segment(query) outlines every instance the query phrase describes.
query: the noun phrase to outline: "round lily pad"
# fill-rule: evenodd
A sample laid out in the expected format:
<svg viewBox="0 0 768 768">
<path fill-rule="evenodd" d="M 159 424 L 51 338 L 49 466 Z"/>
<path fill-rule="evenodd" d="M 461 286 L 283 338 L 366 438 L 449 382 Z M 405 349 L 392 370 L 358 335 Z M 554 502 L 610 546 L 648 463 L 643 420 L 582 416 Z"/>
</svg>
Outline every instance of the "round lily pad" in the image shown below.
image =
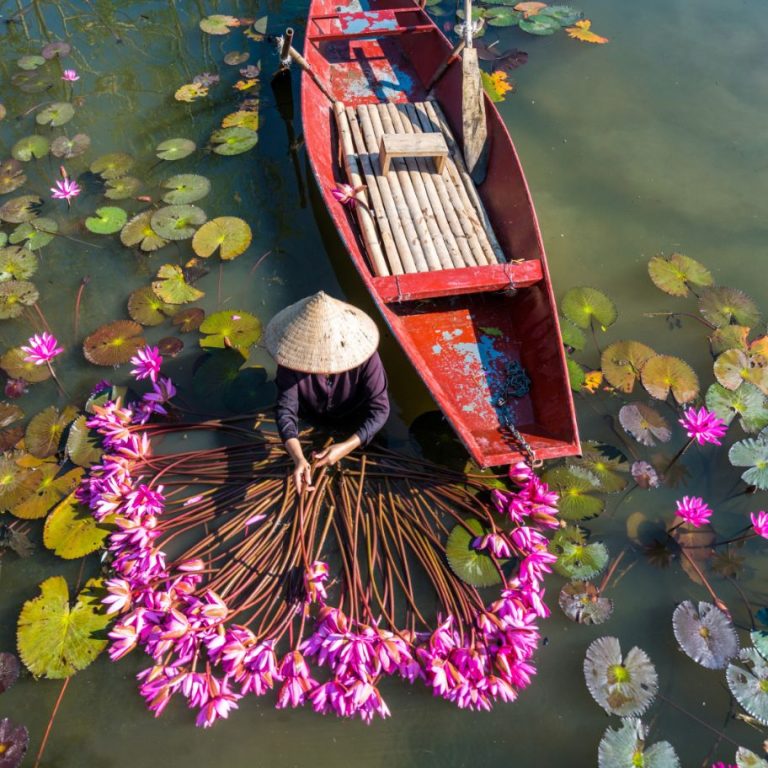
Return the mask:
<svg viewBox="0 0 768 768">
<path fill-rule="evenodd" d="M 740 652 L 738 661 L 730 664 L 727 669 L 726 676 L 729 688 L 738 702 L 747 712 L 764 725 L 768 724 L 768 662 L 753 648 L 745 648 Z"/>
<path fill-rule="evenodd" d="M 161 338 L 158 342 L 158 348 L 161 354 L 165 357 L 174 357 L 184 348 L 184 342 L 177 337 L 171 336 Z"/>
<path fill-rule="evenodd" d="M 72 493 L 59 503 L 46 519 L 43 531 L 43 542 L 47 548 L 63 559 L 77 559 L 97 550 L 102 546 L 110 531 L 109 527 L 96 521 L 88 508 L 80 504 Z"/>
<path fill-rule="evenodd" d="M 128 301 L 128 315 L 135 321 L 145 326 L 157 326 L 166 320 L 168 315 L 174 312 L 175 307 L 164 302 L 156 296 L 151 286 L 144 286 L 133 291 L 130 295 Z"/>
<path fill-rule="evenodd" d="M 205 293 L 186 283 L 182 269 L 178 265 L 166 264 L 160 267 L 157 275 L 159 279 L 152 282 L 152 289 L 158 297 L 169 304 L 180 304 L 192 302 L 202 297 Z"/>
<path fill-rule="evenodd" d="M 171 205 L 159 209 L 151 216 L 151 225 L 153 230 L 162 237 L 168 240 L 182 240 L 192 237 L 196 228 L 205 222 L 207 217 L 204 211 L 197 206 L 189 205 Z"/>
<path fill-rule="evenodd" d="M 211 186 L 209 178 L 196 174 L 178 174 L 165 179 L 161 184 L 162 188 L 170 190 L 163 195 L 163 202 L 174 205 L 181 205 L 193 202 L 204 197 L 209 193 Z"/>
<path fill-rule="evenodd" d="M 65 447 L 67 457 L 75 464 L 82 467 L 89 467 L 95 463 L 101 458 L 103 451 L 98 434 L 91 432 L 86 423 L 88 418 L 84 415 L 80 415 L 71 423 Z"/>
<path fill-rule="evenodd" d="M 115 179 L 110 179 L 106 181 L 104 196 L 113 200 L 120 200 L 129 198 L 134 196 L 141 186 L 141 181 L 135 177 L 127 176 L 123 176 Z"/>
<path fill-rule="evenodd" d="M 173 315 L 171 319 L 172 324 L 178 328 L 180 333 L 187 333 L 198 329 L 205 318 L 205 311 L 201 308 L 195 307 L 191 307 L 180 311 Z"/>
<path fill-rule="evenodd" d="M 126 223 L 121 231 L 120 238 L 122 243 L 126 246 L 131 247 L 137 245 L 144 251 L 151 252 L 158 250 L 168 244 L 168 240 L 162 237 L 154 231 L 151 225 L 151 220 L 153 213 L 152 209 L 136 215 Z"/>
<path fill-rule="evenodd" d="M 118 178 L 126 174 L 130 170 L 134 163 L 134 159 L 129 155 L 125 153 L 112 153 L 101 156 L 90 164 L 90 171 L 101 176 L 104 179 L 111 179 Z"/>
<path fill-rule="evenodd" d="M 723 611 L 713 604 L 701 601 L 696 607 L 689 599 L 677 606 L 673 615 L 673 630 L 678 643 L 682 650 L 697 663 L 709 669 L 724 669 L 730 660 L 738 654 L 739 650 L 738 636 L 731 620 Z"/>
<path fill-rule="evenodd" d="M 250 110 L 239 110 L 225 116 L 222 120 L 222 128 L 237 127 L 242 127 L 254 131 L 258 130 L 259 124 L 259 117 L 258 112 Z"/>
<path fill-rule="evenodd" d="M 21 69 L 27 71 L 31 71 L 36 69 L 46 63 L 46 59 L 38 55 L 24 55 L 17 60 L 17 66 Z"/>
<path fill-rule="evenodd" d="M 742 479 L 749 485 L 753 485 L 763 490 L 768 489 L 768 440 L 748 438 L 733 444 L 729 450 L 728 456 L 731 464 L 737 467 L 749 467 L 742 475 Z"/>
<path fill-rule="evenodd" d="M 231 31 L 230 28 L 239 26 L 239 20 L 232 16 L 221 14 L 215 14 L 206 17 L 200 20 L 199 25 L 200 29 L 208 34 L 215 35 L 226 35 Z"/>
<path fill-rule="evenodd" d="M 41 458 L 53 456 L 57 453 L 66 427 L 73 421 L 77 412 L 73 407 L 66 407 L 61 414 L 56 407 L 51 405 L 33 417 L 28 424 L 25 435 L 25 444 L 28 451 L 34 456 Z"/>
<path fill-rule="evenodd" d="M 613 611 L 613 601 L 600 595 L 596 587 L 590 582 L 577 581 L 566 584 L 561 591 L 559 597 L 559 605 L 568 618 L 581 624 L 601 624 L 609 619 Z"/>
<path fill-rule="evenodd" d="M 646 362 L 641 371 L 641 380 L 645 389 L 652 397 L 663 400 L 671 393 L 678 404 L 683 404 L 689 402 L 697 396 L 699 391 L 699 382 L 695 372 L 686 362 L 679 358 L 666 355 L 657 355 Z"/>
<path fill-rule="evenodd" d="M 44 157 L 48 154 L 50 147 L 50 143 L 46 137 L 38 135 L 32 135 L 21 139 L 14 144 L 11 151 L 12 157 L 22 162 L 26 162 Z"/>
<path fill-rule="evenodd" d="M 515 11 L 511 8 L 502 6 L 488 8 L 484 17 L 490 26 L 499 27 L 506 27 L 517 26 L 523 18 L 522 14 Z"/>
<path fill-rule="evenodd" d="M 22 195 L 7 201 L 0 207 L 0 220 L 14 224 L 18 224 L 29 221 L 39 215 L 39 209 L 42 204 L 42 199 L 36 195 Z"/>
<path fill-rule="evenodd" d="M 728 390 L 716 383 L 712 384 L 707 391 L 705 398 L 706 407 L 714 413 L 729 424 L 737 414 L 743 430 L 750 433 L 756 432 L 768 425 L 768 399 L 757 387 L 748 382 L 744 382 L 736 391 Z"/>
<path fill-rule="evenodd" d="M 45 59 L 50 60 L 57 57 L 62 58 L 68 56 L 71 51 L 71 45 L 65 41 L 53 41 L 48 43 L 42 48 L 41 53 Z"/>
<path fill-rule="evenodd" d="M 43 365 L 39 366 L 25 360 L 26 353 L 17 346 L 6 351 L 0 358 L 0 367 L 7 373 L 10 378 L 23 380 L 32 383 L 38 383 L 46 380 L 52 376 L 47 366 Z M 2 298 L 0 298 L 0 311 L 2 308 Z M 2 285 L 0 285 L 0 292 L 1 294 Z"/>
<path fill-rule="evenodd" d="M 246 353 L 248 348 L 258 341 L 261 336 L 261 323 L 254 315 L 242 311 L 222 311 L 207 316 L 200 327 L 200 332 L 205 334 L 200 340 L 200 346 L 204 348 L 221 348 L 232 347 Z"/>
<path fill-rule="evenodd" d="M 633 341 L 618 341 L 606 347 L 601 356 L 601 368 L 606 380 L 617 389 L 626 393 L 632 392 L 636 381 L 640 378 L 640 373 L 647 361 L 657 354 L 654 350 L 641 342 Z"/>
<path fill-rule="evenodd" d="M 764 659 L 768 660 L 768 630 L 752 630 L 750 633 L 750 638 L 755 648 Z"/>
<path fill-rule="evenodd" d="M 538 14 L 520 20 L 519 27 L 523 31 L 536 36 L 545 36 L 552 35 L 561 28 L 560 22 L 553 17 Z"/>
<path fill-rule="evenodd" d="M 231 260 L 243 253 L 251 243 L 252 235 L 250 227 L 244 220 L 237 217 L 226 216 L 216 218 L 203 225 L 195 234 L 192 241 L 193 250 L 199 257 L 208 258 L 219 248 L 220 257 L 224 260 Z"/>
<path fill-rule="evenodd" d="M 5 319 L 18 317 L 21 313 L 24 306 L 30 306 L 36 303 L 39 297 L 39 293 L 33 283 L 26 281 L 18 281 L 14 280 L 0 283 L 0 319 Z"/>
<path fill-rule="evenodd" d="M 681 768 L 681 763 L 673 747 L 666 740 L 647 746 L 648 729 L 636 718 L 626 718 L 621 723 L 618 730 L 608 727 L 598 747 L 598 768 L 634 768 L 639 765 L 648 768 Z"/>
<path fill-rule="evenodd" d="M 617 311 L 615 305 L 602 291 L 589 287 L 575 287 L 568 290 L 561 301 L 561 310 L 565 317 L 578 327 L 584 329 L 588 329 L 594 321 L 604 329 L 613 324 L 617 317 Z"/>
<path fill-rule="evenodd" d="M 12 509 L 31 494 L 37 486 L 36 477 L 31 469 L 19 466 L 15 461 L 0 457 L 0 506 L 5 510 Z"/>
<path fill-rule="evenodd" d="M 65 136 L 60 136 L 54 139 L 50 147 L 51 154 L 58 158 L 69 159 L 81 156 L 90 148 L 91 142 L 90 137 L 86 134 L 82 133 L 78 133 L 70 138 Z"/>
<path fill-rule="evenodd" d="M 97 209 L 94 216 L 86 218 L 85 223 L 86 228 L 95 233 L 100 234 L 112 234 L 121 230 L 127 220 L 127 213 L 124 209 L 114 206 L 106 206 Z"/>
<path fill-rule="evenodd" d="M 20 670 L 20 664 L 18 659 L 15 654 L 8 652 L 0 652 L 0 693 L 4 692 L 12 687 L 18 679 Z"/>
<path fill-rule="evenodd" d="M 237 66 L 247 61 L 251 55 L 246 51 L 230 51 L 224 57 L 224 63 L 231 66 Z"/>
<path fill-rule="evenodd" d="M 560 318 L 561 337 L 564 345 L 576 351 L 580 351 L 584 349 L 586 342 L 586 338 L 582 330 L 577 327 L 563 318 Z"/>
<path fill-rule="evenodd" d="M 564 5 L 552 5 L 541 9 L 537 15 L 540 17 L 547 16 L 551 17 L 557 21 L 560 26 L 570 26 L 583 17 L 582 12 L 570 6 Z"/>
<path fill-rule="evenodd" d="M 473 533 L 469 533 L 463 525 L 456 525 L 450 533 L 446 541 L 446 557 L 453 572 L 463 581 L 475 587 L 486 587 L 500 583 L 501 579 L 497 568 L 490 556 L 473 548 L 471 543 L 475 537 L 483 535 L 485 531 L 478 520 L 471 518 L 464 522 Z"/>
<path fill-rule="evenodd" d="M 211 136 L 211 142 L 213 145 L 213 151 L 218 154 L 228 156 L 236 155 L 250 150 L 258 141 L 258 132 L 242 127 L 231 127 L 221 129 L 214 132 Z"/>
<path fill-rule="evenodd" d="M 620 410 L 618 415 L 621 425 L 631 436 L 644 445 L 655 446 L 657 440 L 662 443 L 668 442 L 671 437 L 671 431 L 666 420 L 658 411 L 640 402 L 625 404 Z"/>
<path fill-rule="evenodd" d="M 41 125 L 49 125 L 53 127 L 57 127 L 65 124 L 71 120 L 75 113 L 75 108 L 70 102 L 57 102 L 46 107 L 36 115 L 36 122 Z"/>
<path fill-rule="evenodd" d="M 670 295 L 684 297 L 688 295 L 690 285 L 698 287 L 705 287 L 713 285 L 713 277 L 709 270 L 697 261 L 682 254 L 672 253 L 669 257 L 655 256 L 650 259 L 648 269 L 651 279 L 659 289 Z"/>
<path fill-rule="evenodd" d="M 584 441 L 582 445 L 582 456 L 568 459 L 568 466 L 577 466 L 587 470 L 592 477 L 596 478 L 598 485 L 598 490 L 603 493 L 616 493 L 624 490 L 628 483 L 627 474 L 629 470 L 626 458 L 622 453 L 612 446 L 594 441 Z"/>
<path fill-rule="evenodd" d="M 49 74 L 39 69 L 31 71 L 21 71 L 14 74 L 11 78 L 11 83 L 25 93 L 39 93 L 50 88 L 52 84 Z"/>
<path fill-rule="evenodd" d="M 550 552 L 558 557 L 554 567 L 557 572 L 570 579 L 581 581 L 590 580 L 599 574 L 607 565 L 609 558 L 608 550 L 602 542 L 587 543 L 580 527 L 570 526 L 556 532 L 550 542 L 549 547 Z"/>
<path fill-rule="evenodd" d="M 27 222 L 23 223 L 17 226 L 10 237 L 10 243 L 15 244 L 25 242 L 25 248 L 22 250 L 37 250 L 47 245 L 51 242 L 58 231 L 58 224 L 55 220 L 45 217 L 39 217 Z"/>
<path fill-rule="evenodd" d="M 103 651 L 107 644 L 105 630 L 111 618 L 103 611 L 98 598 L 94 591 L 101 582 L 91 579 L 71 605 L 67 583 L 63 577 L 57 576 L 48 579 L 40 585 L 41 595 L 24 603 L 19 619 L 17 637 L 19 653 L 24 664 L 35 676 L 53 679 L 63 679 L 86 667 Z"/>
<path fill-rule="evenodd" d="M 753 752 L 743 747 L 738 747 L 735 758 L 736 760 L 736 768 L 768 768 L 768 760 L 763 759 Z"/>
<path fill-rule="evenodd" d="M 0 248 L 0 282 L 11 280 L 26 280 L 34 275 L 38 268 L 38 260 L 34 252 L 29 249 L 16 246 L 8 246 L 10 247 Z"/>
<path fill-rule="evenodd" d="M 710 337 L 710 346 L 713 355 L 717 355 L 729 349 L 741 349 L 746 351 L 748 347 L 748 338 L 750 331 L 749 327 L 737 325 L 728 325 L 714 330 Z"/>
<path fill-rule="evenodd" d="M 753 327 L 760 321 L 760 312 L 754 301 L 743 292 L 735 288 L 723 287 L 713 287 L 703 291 L 699 300 L 699 310 L 706 320 L 716 327 L 722 327 L 732 323 L 749 327 Z"/>
<path fill-rule="evenodd" d="M 173 138 L 161 142 L 156 148 L 156 156 L 164 160 L 171 161 L 182 159 L 195 152 L 196 146 L 195 142 L 185 138 Z"/>
<path fill-rule="evenodd" d="M 86 359 L 95 365 L 114 366 L 128 362 L 136 353 L 138 349 L 146 345 L 146 339 L 141 335 L 143 331 L 142 326 L 135 322 L 126 320 L 119 320 L 103 325 L 87 337 L 84 342 L 83 351 Z"/>
<path fill-rule="evenodd" d="M 566 356 L 566 363 L 569 379 L 570 388 L 575 392 L 579 392 L 583 388 L 586 381 L 586 373 L 583 367 L 569 356 Z"/>
<path fill-rule="evenodd" d="M 14 191 L 26 183 L 27 177 L 19 160 L 13 158 L 0 162 L 0 194 L 7 194 Z"/>
<path fill-rule="evenodd" d="M 28 748 L 29 740 L 29 736 L 28 729 L 23 725 L 16 723 L 9 718 L 2 718 L 0 721 L 0 744 L 3 748 L 0 757 L 0 768 L 18 768 L 22 764 Z"/>
<path fill-rule="evenodd" d="M 11 509 L 12 514 L 19 518 L 28 520 L 43 518 L 53 506 L 75 489 L 83 475 L 84 469 L 79 467 L 63 474 L 59 474 L 60 470 L 58 464 L 45 462 L 32 470 L 29 479 L 33 483 L 32 492 L 27 495 Z"/>
<path fill-rule="evenodd" d="M 587 471 L 579 467 L 567 467 L 561 466 L 546 471 L 543 476 L 544 481 L 560 493 L 560 499 L 558 507 L 560 518 L 567 520 L 580 521 L 598 516 L 604 510 L 605 504 L 603 500 L 592 495 L 599 490 L 597 478 Z"/>
<path fill-rule="evenodd" d="M 201 83 L 193 83 L 184 84 L 174 92 L 174 98 L 178 101 L 190 103 L 208 95 L 208 87 Z"/>
</svg>

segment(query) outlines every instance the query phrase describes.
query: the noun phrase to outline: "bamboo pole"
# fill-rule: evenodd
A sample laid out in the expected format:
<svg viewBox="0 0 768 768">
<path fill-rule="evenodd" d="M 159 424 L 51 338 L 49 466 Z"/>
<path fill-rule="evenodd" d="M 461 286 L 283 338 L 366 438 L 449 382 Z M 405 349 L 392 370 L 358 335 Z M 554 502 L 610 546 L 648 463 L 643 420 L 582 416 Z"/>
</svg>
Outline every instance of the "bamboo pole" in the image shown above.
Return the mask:
<svg viewBox="0 0 768 768">
<path fill-rule="evenodd" d="M 378 276 L 388 275 L 389 271 L 379 242 L 371 213 L 367 205 L 364 192 L 362 190 L 355 195 L 358 202 L 355 207 L 363 238 L 371 260 L 374 271 Z M 353 145 L 349 127 L 346 121 L 342 104 L 334 103 L 333 109 L 337 119 L 340 145 L 343 151 L 343 156 L 346 173 L 351 185 L 356 188 L 362 186 L 362 181 L 356 167 L 357 160 Z"/>
<path fill-rule="evenodd" d="M 428 271 L 427 262 L 421 245 L 420 240 L 396 176 L 386 179 L 388 188 L 397 211 L 397 218 L 401 223 L 409 244 L 411 253 L 416 267 L 416 271 Z M 378 157 L 378 148 L 377 139 L 373 125 L 367 112 L 364 108 L 360 107 L 357 113 L 359 123 L 369 155 Z M 386 187 L 382 185 L 382 193 Z"/>
<path fill-rule="evenodd" d="M 347 107 L 346 114 L 359 157 L 363 163 L 368 165 L 373 176 L 372 183 L 369 183 L 369 190 L 375 186 L 384 209 L 386 224 L 391 230 L 397 252 L 398 258 L 404 272 L 409 273 L 418 272 L 410 244 L 402 223 L 387 179 L 381 175 L 378 153 L 369 153 L 357 116 L 353 108 Z"/>
</svg>

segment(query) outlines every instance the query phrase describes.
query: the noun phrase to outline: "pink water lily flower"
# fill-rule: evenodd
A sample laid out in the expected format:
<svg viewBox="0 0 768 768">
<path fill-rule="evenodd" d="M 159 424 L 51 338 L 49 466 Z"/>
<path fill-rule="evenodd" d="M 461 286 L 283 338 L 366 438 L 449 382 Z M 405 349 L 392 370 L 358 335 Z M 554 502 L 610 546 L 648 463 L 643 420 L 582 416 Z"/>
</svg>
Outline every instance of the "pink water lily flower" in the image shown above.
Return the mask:
<svg viewBox="0 0 768 768">
<path fill-rule="evenodd" d="M 61 77 L 62 80 L 69 82 L 74 82 L 79 80 L 80 78 L 76 70 L 72 69 L 65 69 Z"/>
<path fill-rule="evenodd" d="M 724 436 L 728 428 L 726 423 L 713 412 L 702 407 L 698 409 L 692 408 L 687 408 L 679 422 L 686 430 L 688 436 L 700 445 L 709 443 L 720 446 L 721 442 L 720 438 Z"/>
<path fill-rule="evenodd" d="M 750 517 L 755 533 L 768 540 L 768 512 L 763 511 L 759 511 L 755 513 L 751 513 Z"/>
<path fill-rule="evenodd" d="M 139 349 L 136 354 L 130 360 L 131 364 L 136 367 L 131 370 L 131 374 L 135 376 L 137 380 L 149 378 L 153 383 L 157 381 L 162 363 L 162 356 L 159 351 L 158 347 L 146 346 Z"/>
<path fill-rule="evenodd" d="M 366 185 L 361 185 L 357 187 L 353 187 L 348 184 L 340 184 L 339 186 L 331 190 L 331 193 L 336 200 L 340 203 L 352 207 L 358 201 L 356 198 L 357 193 L 365 189 Z"/>
<path fill-rule="evenodd" d="M 72 199 L 78 196 L 83 189 L 75 181 L 64 174 L 64 178 L 55 182 L 55 186 L 51 188 L 52 198 L 55 199 L 66 200 L 69 205 Z"/>
<path fill-rule="evenodd" d="M 676 502 L 676 511 L 678 516 L 682 518 L 685 522 L 695 527 L 699 527 L 708 522 L 713 512 L 700 497 L 690 497 L 686 496 Z"/>
<path fill-rule="evenodd" d="M 53 335 L 47 332 L 40 334 L 36 334 L 28 340 L 27 346 L 22 346 L 21 349 L 25 354 L 25 362 L 37 365 L 42 365 L 48 363 L 64 351 L 62 347 L 58 346 L 58 341 Z"/>
</svg>

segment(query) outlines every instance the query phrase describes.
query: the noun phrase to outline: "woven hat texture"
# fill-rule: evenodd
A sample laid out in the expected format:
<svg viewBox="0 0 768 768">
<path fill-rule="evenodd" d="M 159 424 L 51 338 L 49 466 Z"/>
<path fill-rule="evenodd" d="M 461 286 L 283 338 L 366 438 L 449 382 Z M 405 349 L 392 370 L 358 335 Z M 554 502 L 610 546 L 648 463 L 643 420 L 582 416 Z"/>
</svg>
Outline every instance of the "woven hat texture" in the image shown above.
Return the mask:
<svg viewBox="0 0 768 768">
<path fill-rule="evenodd" d="M 349 304 L 336 299 L 321 291 L 285 308 L 273 317 L 264 332 L 264 344 L 280 366 L 307 373 L 331 374 L 346 371 L 361 365 L 375 352 L 379 341 L 379 332 L 373 320 L 361 310 Z"/>
</svg>

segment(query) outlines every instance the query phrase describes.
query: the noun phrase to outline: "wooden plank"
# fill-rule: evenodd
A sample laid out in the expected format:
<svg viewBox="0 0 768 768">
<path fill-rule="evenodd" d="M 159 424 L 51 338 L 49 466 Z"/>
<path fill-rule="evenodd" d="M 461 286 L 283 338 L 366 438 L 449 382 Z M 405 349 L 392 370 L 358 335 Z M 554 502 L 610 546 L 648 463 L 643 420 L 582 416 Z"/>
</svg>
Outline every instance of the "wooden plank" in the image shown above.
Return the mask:
<svg viewBox="0 0 768 768">
<path fill-rule="evenodd" d="M 395 303 L 433 298 L 503 290 L 513 288 L 525 288 L 543 280 L 543 272 L 540 260 L 533 259 L 517 264 L 513 263 L 451 269 L 404 275 L 373 278 L 373 285 L 381 300 L 387 303 Z"/>
<path fill-rule="evenodd" d="M 438 174 L 442 172 L 446 158 L 449 152 L 448 147 L 442 134 L 436 133 L 409 134 L 396 133 L 382 135 L 379 152 L 382 173 L 386 174 L 389 170 L 392 157 L 426 157 L 435 159 L 435 169 Z"/>
</svg>

